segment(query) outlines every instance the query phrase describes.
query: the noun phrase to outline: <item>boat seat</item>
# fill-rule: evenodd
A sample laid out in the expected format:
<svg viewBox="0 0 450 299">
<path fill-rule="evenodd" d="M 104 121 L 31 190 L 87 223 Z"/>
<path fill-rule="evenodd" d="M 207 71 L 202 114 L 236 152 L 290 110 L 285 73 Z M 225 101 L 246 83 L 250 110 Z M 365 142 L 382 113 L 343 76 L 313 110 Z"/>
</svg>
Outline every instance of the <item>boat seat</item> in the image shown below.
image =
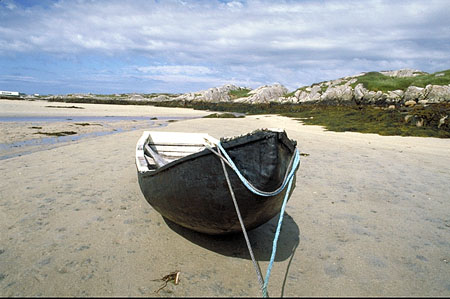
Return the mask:
<svg viewBox="0 0 450 299">
<path fill-rule="evenodd" d="M 158 168 L 163 166 L 171 162 L 171 160 L 169 160 L 160 155 L 156 149 L 152 149 L 147 143 L 144 148 L 144 153 L 148 155 L 153 160 L 155 164 Z M 152 164 L 154 164 L 149 161 L 147 161 L 150 165 Z"/>
</svg>

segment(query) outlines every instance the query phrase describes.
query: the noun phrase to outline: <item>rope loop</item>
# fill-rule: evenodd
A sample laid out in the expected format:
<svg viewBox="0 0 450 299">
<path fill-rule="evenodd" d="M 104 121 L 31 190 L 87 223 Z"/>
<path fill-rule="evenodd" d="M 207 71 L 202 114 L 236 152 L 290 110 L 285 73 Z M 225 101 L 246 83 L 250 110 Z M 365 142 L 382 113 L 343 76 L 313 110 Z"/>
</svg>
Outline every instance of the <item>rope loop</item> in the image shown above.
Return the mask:
<svg viewBox="0 0 450 299">
<path fill-rule="evenodd" d="M 300 157 L 299 152 L 297 148 L 295 148 L 293 156 L 292 156 L 284 178 L 283 182 L 280 187 L 273 191 L 269 192 L 263 191 L 258 189 L 254 186 L 244 177 L 230 157 L 222 146 L 220 141 L 216 143 L 217 147 L 223 155 L 228 163 L 227 163 L 234 171 L 240 179 L 243 184 L 252 192 L 257 195 L 267 197 L 275 196 L 282 192 L 288 183 L 290 179 L 294 176 L 296 169 L 300 162 Z"/>
</svg>

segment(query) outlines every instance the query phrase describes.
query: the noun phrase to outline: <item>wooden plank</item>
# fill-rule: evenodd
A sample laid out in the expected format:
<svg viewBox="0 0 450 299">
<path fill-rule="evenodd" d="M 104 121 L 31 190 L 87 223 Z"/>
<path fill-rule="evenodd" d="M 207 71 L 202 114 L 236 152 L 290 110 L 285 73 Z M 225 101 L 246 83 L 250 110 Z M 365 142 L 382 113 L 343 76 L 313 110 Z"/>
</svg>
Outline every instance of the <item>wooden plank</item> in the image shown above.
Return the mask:
<svg viewBox="0 0 450 299">
<path fill-rule="evenodd" d="M 210 139 L 214 139 L 207 134 L 203 133 L 191 133 L 169 132 L 149 132 L 149 143 L 162 144 L 205 144 L 205 138 Z"/>
<path fill-rule="evenodd" d="M 202 147 L 206 146 L 204 144 L 186 143 L 171 142 L 161 143 L 156 143 L 150 140 L 149 140 L 148 144 L 150 145 L 161 146 L 172 146 L 189 147 L 193 147 L 191 146 L 198 147 Z"/>
<path fill-rule="evenodd" d="M 146 144 L 144 147 L 145 150 L 144 150 L 148 155 L 152 157 L 158 167 L 160 167 L 165 166 L 163 165 L 170 163 L 167 161 L 155 152 L 151 147 Z"/>
<path fill-rule="evenodd" d="M 157 145 L 150 145 L 150 147 L 155 148 L 158 153 L 167 152 L 178 152 L 193 153 L 198 152 L 206 148 L 203 146 L 177 146 L 169 146 L 163 145 L 165 146 Z"/>
<path fill-rule="evenodd" d="M 147 162 L 147 166 L 149 170 L 153 170 L 158 168 L 157 167 L 155 161 L 150 156 L 146 155 L 144 155 L 144 157 Z"/>
<path fill-rule="evenodd" d="M 177 159 L 190 155 L 189 153 L 179 152 L 171 152 L 167 153 L 163 152 L 164 153 L 158 153 L 165 159 L 173 159 L 171 160 Z"/>
</svg>

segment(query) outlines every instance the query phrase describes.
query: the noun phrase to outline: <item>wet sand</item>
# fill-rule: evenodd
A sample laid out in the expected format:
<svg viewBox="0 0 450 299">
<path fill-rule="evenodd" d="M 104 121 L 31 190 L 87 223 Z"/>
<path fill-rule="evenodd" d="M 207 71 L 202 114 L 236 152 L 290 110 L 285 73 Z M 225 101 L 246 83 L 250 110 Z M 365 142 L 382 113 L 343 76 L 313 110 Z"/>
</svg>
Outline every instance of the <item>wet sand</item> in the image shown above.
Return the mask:
<svg viewBox="0 0 450 299">
<path fill-rule="evenodd" d="M 139 128 L 113 134 L 82 139 L 0 161 L 0 296 L 261 296 L 259 285 L 242 236 L 212 237 L 189 231 L 166 221 L 147 204 L 139 189 L 134 158 L 135 145 L 143 130 Z M 269 295 L 274 296 L 450 296 L 450 140 L 431 138 L 381 136 L 373 134 L 327 132 L 317 126 L 305 126 L 292 119 L 276 116 L 249 116 L 236 119 L 193 119 L 176 121 L 153 129 L 164 131 L 205 132 L 217 138 L 246 133 L 258 128 L 283 127 L 291 138 L 297 140 L 302 156 L 296 187 L 288 204 L 269 285 Z M 185 109 L 125 106 L 6 101 L 0 100 L 0 116 L 36 115 L 101 116 L 203 116 L 210 113 Z M 276 223 L 275 219 L 248 234 L 264 274 L 268 265 Z M 155 293 L 164 282 L 155 280 L 177 270 L 181 271 L 179 285 L 168 283 L 167 287 Z M 26 124 L 16 123 L 13 135 L 23 133 L 25 139 L 33 137 Z M 46 105 L 82 106 L 86 109 L 45 108 Z M 4 128 L 1 122 L 0 139 L 8 141 Z"/>
</svg>

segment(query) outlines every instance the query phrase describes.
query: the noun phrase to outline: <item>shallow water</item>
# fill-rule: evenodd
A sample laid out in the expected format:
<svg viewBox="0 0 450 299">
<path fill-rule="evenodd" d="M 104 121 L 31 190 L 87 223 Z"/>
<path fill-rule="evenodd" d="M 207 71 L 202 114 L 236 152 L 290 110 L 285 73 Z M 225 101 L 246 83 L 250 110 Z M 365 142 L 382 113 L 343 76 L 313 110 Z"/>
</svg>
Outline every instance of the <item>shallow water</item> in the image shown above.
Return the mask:
<svg viewBox="0 0 450 299">
<path fill-rule="evenodd" d="M 60 116 L 53 117 L 31 116 L 24 117 L 0 117 L 0 122 L 15 122 L 38 123 L 61 122 L 102 122 L 107 125 L 107 122 L 126 121 L 137 121 L 148 120 L 148 123 L 144 125 L 137 125 L 130 128 L 125 128 L 117 127 L 110 131 L 101 131 L 78 134 L 52 137 L 36 138 L 10 143 L 0 143 L 0 160 L 7 159 L 32 153 L 38 151 L 49 149 L 75 141 L 87 138 L 97 137 L 142 129 L 147 129 L 167 126 L 169 122 L 196 118 L 194 117 L 144 117 L 134 116 L 130 117 L 124 116 Z"/>
<path fill-rule="evenodd" d="M 150 120 L 148 121 L 157 120 L 162 120 L 166 121 L 171 120 L 182 120 L 195 118 L 197 117 L 154 117 L 132 116 L 50 116 L 28 116 L 10 117 L 0 116 L 0 122 L 63 122 L 93 122 L 91 121 L 102 122 L 121 121 L 126 120 L 130 121 L 137 120 Z"/>
</svg>

